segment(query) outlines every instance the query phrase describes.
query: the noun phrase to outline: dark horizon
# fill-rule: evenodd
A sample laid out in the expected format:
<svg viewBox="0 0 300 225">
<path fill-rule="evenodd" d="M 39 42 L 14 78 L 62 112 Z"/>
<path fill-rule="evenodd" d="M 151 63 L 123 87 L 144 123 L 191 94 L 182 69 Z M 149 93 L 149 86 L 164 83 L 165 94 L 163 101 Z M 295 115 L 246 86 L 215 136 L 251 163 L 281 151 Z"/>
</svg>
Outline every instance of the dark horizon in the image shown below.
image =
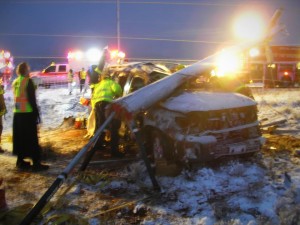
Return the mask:
<svg viewBox="0 0 300 225">
<path fill-rule="evenodd" d="M 276 9 L 285 6 L 281 21 L 286 25 L 289 35 L 280 35 L 272 43 L 276 45 L 300 45 L 298 27 L 300 3 L 296 1 L 270 0 L 255 1 L 251 0 L 201 1 L 192 0 L 188 2 L 167 0 L 156 2 L 144 1 L 134 2 L 127 0 L 120 0 L 120 36 L 121 50 L 125 52 L 128 58 L 173 59 L 199 60 L 215 52 L 229 43 L 236 43 L 230 27 L 234 17 L 239 12 L 246 9 L 254 9 L 261 12 L 266 20 L 271 18 Z M 111 48 L 117 48 L 117 34 L 116 1 L 37 1 L 24 0 L 22 1 L 9 0 L 0 2 L 0 24 L 1 28 L 0 35 L 0 48 L 8 50 L 17 58 L 24 57 L 66 57 L 69 50 L 78 49 L 85 50 L 92 47 L 102 48 L 107 45 Z"/>
</svg>

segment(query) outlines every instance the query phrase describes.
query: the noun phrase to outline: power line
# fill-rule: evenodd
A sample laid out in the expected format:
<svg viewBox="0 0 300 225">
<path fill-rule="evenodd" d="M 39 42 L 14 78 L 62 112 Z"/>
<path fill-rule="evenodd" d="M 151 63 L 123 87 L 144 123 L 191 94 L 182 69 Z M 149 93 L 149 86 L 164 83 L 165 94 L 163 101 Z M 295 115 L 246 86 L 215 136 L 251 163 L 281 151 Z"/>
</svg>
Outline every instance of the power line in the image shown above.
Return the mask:
<svg viewBox="0 0 300 225">
<path fill-rule="evenodd" d="M 199 60 L 197 59 L 178 59 L 160 58 L 140 58 L 136 57 L 138 58 L 125 58 L 128 59 L 130 61 L 154 61 L 171 62 L 187 62 L 185 63 L 191 62 L 195 62 Z M 15 59 L 67 59 L 67 57 L 59 56 L 14 56 Z"/>
<path fill-rule="evenodd" d="M 35 33 L 31 34 L 17 33 L 0 33 L 0 36 L 28 36 L 47 37 L 68 37 L 75 38 L 96 38 L 113 39 L 117 39 L 117 37 L 116 36 L 112 36 L 92 35 L 79 35 L 59 34 L 39 34 Z M 146 38 L 140 37 L 130 37 L 122 36 L 119 38 L 123 39 L 132 40 L 139 40 L 158 41 L 178 42 L 192 43 L 196 43 L 213 44 L 224 44 L 225 42 L 220 41 L 216 41 L 196 40 L 179 39 L 159 38 L 150 38 L 144 37 Z"/>
<path fill-rule="evenodd" d="M 141 4 L 148 5 L 180 5 L 201 6 L 222 6 L 229 7 L 241 5 L 243 3 L 238 4 L 232 3 L 217 3 L 201 2 L 197 3 L 191 2 L 166 2 L 156 1 L 152 2 L 148 1 L 146 2 L 132 1 L 120 1 L 120 4 L 138 4 L 143 5 Z M 97 0 L 91 1 L 84 1 L 80 0 L 76 1 L 77 0 L 64 1 L 66 0 L 41 1 L 37 0 L 33 1 L 28 1 L 24 0 L 22 1 L 12 1 L 9 3 L 26 4 L 59 4 L 57 3 L 63 4 L 67 4 L 65 3 L 72 4 L 76 3 L 83 4 L 116 4 L 116 1 L 101 1 Z"/>
</svg>

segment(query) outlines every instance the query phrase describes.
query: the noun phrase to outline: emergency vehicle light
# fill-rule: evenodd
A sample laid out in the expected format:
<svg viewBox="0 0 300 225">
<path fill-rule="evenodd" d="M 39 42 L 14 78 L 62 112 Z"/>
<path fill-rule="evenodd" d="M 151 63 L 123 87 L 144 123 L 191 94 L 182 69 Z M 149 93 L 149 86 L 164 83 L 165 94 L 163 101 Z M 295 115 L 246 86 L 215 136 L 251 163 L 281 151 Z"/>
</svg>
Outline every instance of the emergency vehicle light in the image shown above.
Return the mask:
<svg viewBox="0 0 300 225">
<path fill-rule="evenodd" d="M 81 51 L 78 51 L 74 52 L 70 51 L 69 53 L 68 51 L 68 55 L 67 58 L 69 59 L 73 59 L 80 60 L 82 58 L 83 54 Z"/>
<path fill-rule="evenodd" d="M 112 50 L 111 52 L 110 50 L 110 55 L 111 59 L 120 58 L 125 58 L 125 53 L 117 50 Z"/>
<path fill-rule="evenodd" d="M 89 61 L 93 61 L 98 62 L 100 59 L 101 55 L 101 51 L 99 49 L 93 48 L 91 49 L 89 49 L 86 53 L 87 58 Z"/>
<path fill-rule="evenodd" d="M 6 52 L 8 51 L 4 52 L 4 58 L 8 59 L 9 57 L 10 59 L 10 52 Z"/>
</svg>

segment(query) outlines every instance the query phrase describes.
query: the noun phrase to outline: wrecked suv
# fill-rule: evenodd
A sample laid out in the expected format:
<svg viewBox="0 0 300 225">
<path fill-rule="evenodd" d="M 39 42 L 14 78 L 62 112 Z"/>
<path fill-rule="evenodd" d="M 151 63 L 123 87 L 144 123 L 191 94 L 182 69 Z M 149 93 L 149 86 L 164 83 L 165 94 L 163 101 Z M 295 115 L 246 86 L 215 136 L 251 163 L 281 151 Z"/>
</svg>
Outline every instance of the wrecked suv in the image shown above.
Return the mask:
<svg viewBox="0 0 300 225">
<path fill-rule="evenodd" d="M 259 151 L 263 143 L 257 117 L 257 105 L 252 97 L 250 89 L 244 86 L 243 88 L 232 87 L 228 88 L 221 87 L 211 80 L 208 82 L 204 82 L 197 86 L 191 88 L 191 84 L 182 87 L 166 99 L 151 107 L 144 114 L 142 124 L 142 128 L 145 139 L 145 145 L 147 150 L 151 155 L 151 159 L 156 162 L 162 161 L 169 162 L 206 162 L 224 156 L 250 154 Z"/>
</svg>

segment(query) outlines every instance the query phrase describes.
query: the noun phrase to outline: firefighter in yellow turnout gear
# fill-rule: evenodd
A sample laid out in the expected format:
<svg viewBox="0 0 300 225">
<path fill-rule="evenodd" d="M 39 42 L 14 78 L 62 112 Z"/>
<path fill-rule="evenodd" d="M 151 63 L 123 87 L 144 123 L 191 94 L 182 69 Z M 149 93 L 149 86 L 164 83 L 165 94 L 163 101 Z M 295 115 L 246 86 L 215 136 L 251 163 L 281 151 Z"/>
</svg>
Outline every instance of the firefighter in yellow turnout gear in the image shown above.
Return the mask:
<svg viewBox="0 0 300 225">
<path fill-rule="evenodd" d="M 85 85 L 87 73 L 83 67 L 81 71 L 79 71 L 79 78 L 80 90 L 80 94 L 84 88 L 84 92 L 86 92 L 86 87 Z"/>
<path fill-rule="evenodd" d="M 122 90 L 121 86 L 110 77 L 109 74 L 103 73 L 99 77 L 100 82 L 92 86 L 93 90 L 94 89 L 91 100 L 92 107 L 95 112 L 96 126 L 95 131 L 105 122 L 106 118 L 105 109 L 108 104 L 113 101 L 113 99 L 122 96 Z M 121 157 L 124 155 L 119 152 L 118 148 L 119 144 L 119 135 L 118 133 L 121 123 L 118 119 L 113 119 L 109 125 L 109 129 L 111 133 L 111 139 L 110 143 L 111 151 L 111 155 L 114 157 Z M 98 148 L 102 148 L 104 143 L 105 133 L 103 132 L 100 137 L 95 147 Z"/>
</svg>

